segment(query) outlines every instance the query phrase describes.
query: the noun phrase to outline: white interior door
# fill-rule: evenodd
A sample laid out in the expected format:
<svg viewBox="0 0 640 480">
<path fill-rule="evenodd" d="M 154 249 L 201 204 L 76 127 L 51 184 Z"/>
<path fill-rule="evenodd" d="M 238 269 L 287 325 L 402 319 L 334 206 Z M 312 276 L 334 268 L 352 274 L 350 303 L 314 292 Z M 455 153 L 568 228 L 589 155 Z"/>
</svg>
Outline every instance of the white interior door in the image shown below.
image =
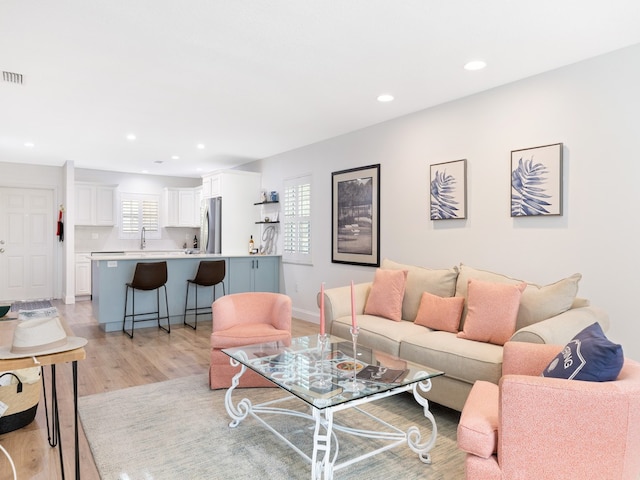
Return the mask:
<svg viewBox="0 0 640 480">
<path fill-rule="evenodd" d="M 0 188 L 0 301 L 14 301 L 44 299 L 52 298 L 54 282 L 53 271 L 54 229 L 55 219 L 52 190 L 42 189 Z"/>
</svg>

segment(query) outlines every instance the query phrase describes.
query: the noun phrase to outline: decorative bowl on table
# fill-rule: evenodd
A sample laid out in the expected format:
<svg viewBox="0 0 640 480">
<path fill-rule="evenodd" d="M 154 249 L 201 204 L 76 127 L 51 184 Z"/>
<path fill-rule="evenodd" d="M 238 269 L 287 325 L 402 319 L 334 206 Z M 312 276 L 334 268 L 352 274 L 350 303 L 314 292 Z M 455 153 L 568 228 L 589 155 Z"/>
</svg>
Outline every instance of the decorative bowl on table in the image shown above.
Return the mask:
<svg viewBox="0 0 640 480">
<path fill-rule="evenodd" d="M 343 372 L 353 372 L 354 366 L 354 361 L 352 360 L 348 360 L 337 363 L 335 366 L 336 369 Z M 364 364 L 356 360 L 355 365 L 356 371 L 360 371 L 363 367 L 364 369 Z"/>
<path fill-rule="evenodd" d="M 0 305 L 0 318 L 4 317 L 9 311 L 11 307 L 10 305 Z"/>
</svg>

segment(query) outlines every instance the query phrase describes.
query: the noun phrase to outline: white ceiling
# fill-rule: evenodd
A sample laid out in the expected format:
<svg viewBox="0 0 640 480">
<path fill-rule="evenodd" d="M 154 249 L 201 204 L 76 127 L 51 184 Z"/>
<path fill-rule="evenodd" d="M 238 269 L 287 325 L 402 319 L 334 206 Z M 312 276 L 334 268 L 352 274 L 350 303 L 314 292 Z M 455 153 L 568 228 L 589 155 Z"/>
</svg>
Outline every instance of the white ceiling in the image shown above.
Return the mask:
<svg viewBox="0 0 640 480">
<path fill-rule="evenodd" d="M 0 70 L 24 74 L 23 86 L 0 81 L 0 161 L 56 165 L 72 159 L 76 167 L 192 177 L 277 154 L 640 42 L 640 2 L 636 0 L 327 0 L 1 0 L 0 5 Z M 480 58 L 489 64 L 483 71 L 469 72 L 462 68 L 467 61 Z M 375 98 L 383 92 L 396 96 L 392 103 L 378 103 Z M 124 138 L 130 133 L 137 135 L 134 142 Z"/>
</svg>

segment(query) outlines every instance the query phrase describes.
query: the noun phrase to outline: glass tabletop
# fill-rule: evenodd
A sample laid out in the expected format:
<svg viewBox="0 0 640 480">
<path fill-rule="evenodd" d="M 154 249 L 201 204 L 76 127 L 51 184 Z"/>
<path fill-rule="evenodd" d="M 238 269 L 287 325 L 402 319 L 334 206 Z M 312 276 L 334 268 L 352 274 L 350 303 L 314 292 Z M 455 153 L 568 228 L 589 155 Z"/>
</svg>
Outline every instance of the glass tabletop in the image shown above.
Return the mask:
<svg viewBox="0 0 640 480">
<path fill-rule="evenodd" d="M 444 373 L 385 353 L 361 346 L 356 347 L 356 361 L 353 360 L 353 341 L 327 335 L 324 342 L 318 335 L 293 338 L 290 345 L 286 346 L 281 342 L 274 342 L 224 349 L 223 352 L 247 367 L 268 379 L 283 389 L 293 394 L 317 408 L 325 408 L 380 393 L 387 392 L 438 376 Z"/>
</svg>

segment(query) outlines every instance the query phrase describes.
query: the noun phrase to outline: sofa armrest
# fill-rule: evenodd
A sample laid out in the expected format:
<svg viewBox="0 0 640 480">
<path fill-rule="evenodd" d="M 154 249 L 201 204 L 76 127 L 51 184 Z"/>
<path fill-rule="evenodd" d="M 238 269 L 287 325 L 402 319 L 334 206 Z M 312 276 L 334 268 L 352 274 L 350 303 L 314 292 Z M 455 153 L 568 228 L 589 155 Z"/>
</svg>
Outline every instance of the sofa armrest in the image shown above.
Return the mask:
<svg viewBox="0 0 640 480">
<path fill-rule="evenodd" d="M 550 318 L 530 325 L 515 332 L 509 341 L 537 343 L 564 345 L 570 341 L 578 332 L 597 321 L 605 332 L 609 327 L 609 319 L 607 313 L 603 310 L 599 308 L 591 306 L 574 308 Z"/>
<path fill-rule="evenodd" d="M 590 382 L 518 375 L 505 375 L 500 382 L 500 398 L 498 458 L 502 471 L 503 478 L 624 478 L 620 466 L 629 454 L 625 445 L 635 429 L 630 423 L 632 408 L 628 394 L 620 389 L 616 382 Z M 603 451 L 607 452 L 607 462 L 593 462 L 593 458 L 602 458 Z M 571 455 L 562 455 L 566 451 Z"/>
<path fill-rule="evenodd" d="M 564 345 L 542 344 L 537 344 L 526 342 L 520 342 L 510 341 L 505 343 L 503 350 L 503 356 L 502 375 L 523 375 L 540 376 L 543 371 L 557 354 L 563 349 Z"/>
<path fill-rule="evenodd" d="M 331 325 L 334 320 L 338 318 L 351 315 L 351 286 L 345 286 L 328 289 L 325 289 L 325 319 L 327 332 L 331 333 Z M 372 283 L 368 283 L 354 284 L 354 297 L 356 314 L 359 315 L 363 314 L 365 306 Z M 320 295 L 318 292 L 317 299 L 318 307 L 320 304 Z"/>
</svg>

